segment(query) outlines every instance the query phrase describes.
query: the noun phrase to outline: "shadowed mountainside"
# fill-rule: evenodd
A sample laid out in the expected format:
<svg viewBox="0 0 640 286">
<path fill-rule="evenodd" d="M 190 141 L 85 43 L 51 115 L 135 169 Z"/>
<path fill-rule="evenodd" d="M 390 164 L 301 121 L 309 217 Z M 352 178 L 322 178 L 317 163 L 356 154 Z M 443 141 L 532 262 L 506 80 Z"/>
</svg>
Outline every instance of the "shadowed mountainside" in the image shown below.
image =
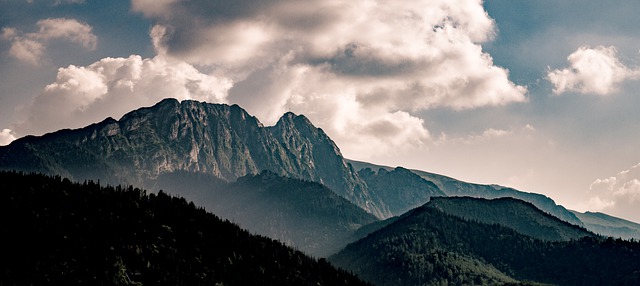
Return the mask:
<svg viewBox="0 0 640 286">
<path fill-rule="evenodd" d="M 614 237 L 615 238 L 632 239 L 640 240 L 640 224 L 608 215 L 603 213 L 595 212 L 589 212 L 581 213 L 576 211 L 572 211 L 584 224 L 586 228 L 594 232 L 602 235 Z"/>
<path fill-rule="evenodd" d="M 436 185 L 431 182 L 426 180 L 406 169 L 401 167 L 398 167 L 390 171 L 380 167 L 377 172 L 369 168 L 360 169 L 358 173 L 373 193 L 377 194 L 386 205 L 394 216 L 398 216 L 403 214 L 411 209 L 422 205 L 432 197 L 437 196 L 447 196 Z"/>
<path fill-rule="evenodd" d="M 139 109 L 126 114 L 119 121 L 109 118 L 99 123 L 75 130 L 63 130 L 37 137 L 29 136 L 16 140 L 7 146 L 0 147 L 0 170 L 16 170 L 60 175 L 77 180 L 92 179 L 117 184 L 123 183 L 140 185 L 152 189 L 151 182 L 162 174 L 181 170 L 209 174 L 230 182 L 248 174 L 256 174 L 264 170 L 269 170 L 277 174 L 322 183 L 341 196 L 380 218 L 389 217 L 390 213 L 384 203 L 371 193 L 357 174 L 343 158 L 337 146 L 322 130 L 315 127 L 304 116 L 287 113 L 273 127 L 263 127 L 258 120 L 236 105 L 211 104 L 187 100 L 180 102 L 174 99 L 166 99 L 151 107 Z"/>
<path fill-rule="evenodd" d="M 562 206 L 557 204 L 550 198 L 540 194 L 523 192 L 510 188 L 494 185 L 484 185 L 465 182 L 461 181 L 445 176 L 417 170 L 409 170 L 415 174 L 434 184 L 443 192 L 448 196 L 463 196 L 490 199 L 505 197 L 510 197 L 515 198 L 532 203 L 538 208 L 563 220 L 579 226 L 583 226 L 582 222 L 572 213 Z M 394 168 L 351 160 L 347 160 L 357 171 L 366 168 L 377 169 L 381 168 L 390 171 Z M 427 201 L 421 202 L 426 203 Z"/>
<path fill-rule="evenodd" d="M 585 229 L 561 220 L 536 208 L 533 204 L 518 199 L 510 198 L 487 199 L 466 197 L 438 197 L 432 198 L 429 203 L 424 206 L 428 207 L 435 208 L 445 213 L 466 219 L 488 224 L 497 224 L 514 229 L 518 232 L 538 239 L 550 241 L 561 241 L 576 240 L 586 236 L 594 237 L 595 235 Z"/>
<path fill-rule="evenodd" d="M 436 208 L 426 205 L 411 211 L 384 227 L 349 245 L 345 249 L 329 258 L 333 264 L 353 272 L 363 279 L 378 285 L 495 285 L 521 283 L 528 285 L 539 283 L 562 285 L 635 285 L 640 282 L 640 243 L 609 238 L 585 237 L 578 240 L 555 242 L 539 240 L 498 224 L 487 224 L 465 219 L 444 213 Z"/>
<path fill-rule="evenodd" d="M 325 257 L 338 251 L 349 243 L 355 241 L 353 235 L 359 227 L 378 221 L 375 217 L 336 194 L 323 185 L 319 183 L 283 177 L 269 171 L 264 171 L 257 175 L 247 175 L 232 183 L 216 181 L 204 175 L 185 172 L 178 172 L 163 175 L 158 181 L 156 186 L 170 193 L 175 189 L 182 189 L 186 181 L 198 190 L 188 193 L 182 192 L 186 199 L 199 201 L 201 206 L 221 217 L 230 220 L 255 233 L 276 239 L 317 257 Z"/>
<path fill-rule="evenodd" d="M 365 285 L 352 275 L 334 268 L 324 260 L 316 260 L 269 238 L 253 235 L 228 221 L 224 221 L 181 198 L 171 197 L 163 193 L 147 195 L 145 191 L 131 187 L 104 187 L 92 182 L 79 184 L 57 177 L 0 172 L 0 234 L 3 238 L 0 262 L 0 285 Z"/>
</svg>

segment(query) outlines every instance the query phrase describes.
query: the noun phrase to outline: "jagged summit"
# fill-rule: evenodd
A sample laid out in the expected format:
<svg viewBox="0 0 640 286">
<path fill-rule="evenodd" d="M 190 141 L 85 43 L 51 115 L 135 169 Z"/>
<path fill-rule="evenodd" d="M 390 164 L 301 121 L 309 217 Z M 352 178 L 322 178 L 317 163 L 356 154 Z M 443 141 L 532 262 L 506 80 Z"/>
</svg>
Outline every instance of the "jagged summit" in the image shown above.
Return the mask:
<svg viewBox="0 0 640 286">
<path fill-rule="evenodd" d="M 289 111 L 282 115 L 277 122 L 275 126 L 286 124 L 297 126 L 312 125 L 313 125 L 309 119 L 305 116 L 301 114 L 299 115 Z"/>
<path fill-rule="evenodd" d="M 0 147 L 0 169 L 13 169 L 63 175 L 77 180 L 98 179 L 108 182 L 134 184 L 152 188 L 154 179 L 161 174 L 182 171 L 206 173 L 231 182 L 248 174 L 256 174 L 263 170 L 269 170 L 277 174 L 322 183 L 338 194 L 344 197 L 378 217 L 387 217 L 391 214 L 381 201 L 370 195 L 366 185 L 345 161 L 335 143 L 320 129 L 315 127 L 306 117 L 289 113 L 284 115 L 276 126 L 264 127 L 256 117 L 250 115 L 238 105 L 214 104 L 189 100 L 165 99 L 152 106 L 138 109 L 121 116 L 120 120 L 108 119 L 81 129 L 60 131 L 27 140 L 17 140 L 8 146 Z"/>
</svg>

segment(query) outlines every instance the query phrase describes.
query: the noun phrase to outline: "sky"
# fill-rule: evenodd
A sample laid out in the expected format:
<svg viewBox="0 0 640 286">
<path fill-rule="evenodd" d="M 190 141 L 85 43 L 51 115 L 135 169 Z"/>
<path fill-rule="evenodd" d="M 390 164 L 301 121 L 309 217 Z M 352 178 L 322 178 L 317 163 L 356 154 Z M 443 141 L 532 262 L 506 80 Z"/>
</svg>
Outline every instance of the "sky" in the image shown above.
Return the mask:
<svg viewBox="0 0 640 286">
<path fill-rule="evenodd" d="M 346 0 L 269 1 L 173 0 L 0 0 L 0 146 L 29 134 L 38 135 L 64 128 L 78 128 L 111 117 L 118 118 L 130 110 L 153 104 L 167 97 L 240 105 L 266 125 L 272 125 L 287 111 L 305 115 L 336 142 L 345 157 L 374 163 L 419 169 L 477 183 L 506 185 L 523 191 L 544 194 L 572 210 L 599 211 L 640 223 L 640 111 L 640 28 L 640 2 L 633 0 L 594 1 L 590 0 L 426 0 L 400 1 Z"/>
</svg>

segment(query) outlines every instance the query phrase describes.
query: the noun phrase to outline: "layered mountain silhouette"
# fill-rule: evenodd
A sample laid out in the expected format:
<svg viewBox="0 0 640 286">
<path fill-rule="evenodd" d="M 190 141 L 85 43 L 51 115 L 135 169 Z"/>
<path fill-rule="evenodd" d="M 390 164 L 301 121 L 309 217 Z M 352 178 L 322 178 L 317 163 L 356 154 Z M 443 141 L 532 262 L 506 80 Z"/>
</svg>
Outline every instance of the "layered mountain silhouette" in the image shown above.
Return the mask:
<svg viewBox="0 0 640 286">
<path fill-rule="evenodd" d="M 429 201 L 431 197 L 438 196 L 447 196 L 435 184 L 419 176 L 407 169 L 398 167 L 390 171 L 380 167 L 376 172 L 369 168 L 360 169 L 358 173 L 374 193 L 378 195 L 387 206 L 393 215 L 398 216 L 403 214 L 407 211 L 423 204 Z"/>
<path fill-rule="evenodd" d="M 184 172 L 177 172 L 165 175 L 158 181 L 158 187 L 171 193 L 180 192 L 188 199 L 198 202 L 202 207 L 255 233 L 275 239 L 317 257 L 325 257 L 338 251 L 347 244 L 355 240 L 354 233 L 363 226 L 378 221 L 376 217 L 341 197 L 320 183 L 284 177 L 269 171 L 264 171 L 259 174 L 243 176 L 233 183 L 217 182 L 206 176 Z M 195 192 L 179 191 L 189 184 Z"/>
<path fill-rule="evenodd" d="M 38 137 L 30 136 L 16 140 L 9 145 L 0 148 L 0 169 L 42 172 L 46 174 L 57 174 L 77 180 L 96 179 L 116 184 L 125 183 L 151 188 L 154 180 L 164 173 L 183 170 L 208 174 L 227 181 L 233 181 L 243 176 L 269 170 L 277 174 L 322 183 L 341 196 L 378 217 L 385 218 L 391 215 L 388 209 L 377 196 L 371 194 L 366 185 L 343 158 L 337 146 L 322 130 L 315 127 L 304 116 L 287 113 L 273 127 L 264 127 L 258 120 L 236 105 L 211 104 L 187 100 L 180 102 L 174 99 L 166 99 L 151 107 L 138 109 L 125 115 L 119 120 L 109 118 L 99 123 L 75 130 L 63 130 Z"/>
<path fill-rule="evenodd" d="M 239 243 L 229 242 L 229 246 L 265 249 L 271 239 L 317 257 L 328 257 L 334 263 L 378 285 L 512 284 L 545 283 L 569 285 L 636 284 L 640 281 L 640 243 L 601 237 L 586 230 L 582 226 L 604 235 L 632 233 L 637 225 L 602 214 L 570 212 L 547 197 L 496 185 L 472 184 L 441 175 L 398 167 L 394 168 L 344 159 L 335 143 L 304 116 L 286 112 L 274 126 L 266 127 L 238 106 L 166 99 L 153 106 L 132 111 L 118 120 L 110 118 L 84 128 L 58 131 L 41 136 L 27 136 L 0 148 L 0 169 L 56 175 L 52 182 L 35 175 L 34 185 L 25 190 L 27 197 L 34 189 L 66 186 L 58 196 L 69 198 L 69 189 L 81 188 L 62 177 L 81 182 L 93 189 L 100 188 L 92 180 L 104 185 L 132 184 L 151 190 L 154 194 L 147 196 L 138 189 L 109 188 L 77 195 L 84 202 L 125 198 L 133 202 L 98 207 L 98 212 L 72 206 L 69 214 L 60 209 L 50 217 L 52 207 L 47 207 L 43 214 L 48 220 L 13 225 L 31 233 L 58 224 L 82 225 L 76 218 L 85 216 L 109 222 L 109 226 L 161 223 L 143 231 L 153 237 L 143 241 L 130 240 L 106 260 L 110 277 L 115 277 L 124 284 L 135 284 L 136 279 L 119 274 L 147 273 L 145 282 L 161 281 L 163 265 L 148 271 L 144 263 L 151 261 L 146 252 L 174 252 L 165 261 L 188 261 L 183 272 L 198 278 L 210 269 L 199 270 L 204 258 L 195 255 L 210 248 L 205 240 L 197 240 L 196 248 L 177 248 L 176 229 L 197 219 L 188 215 L 185 221 L 171 218 L 172 211 L 178 218 L 195 211 L 198 217 L 211 216 L 199 207 L 238 224 L 253 233 L 270 238 L 247 239 L 238 228 L 220 226 L 242 237 Z M 337 284 L 309 273 L 320 269 L 349 285 L 360 282 L 333 270 L 323 259 L 310 264 L 265 281 L 293 281 L 311 285 Z M 288 259 L 307 261 L 300 253 L 280 245 L 279 256 L 269 256 L 275 263 L 261 262 L 253 269 L 265 275 L 279 271 L 274 265 L 288 265 Z M 208 257 L 223 269 L 231 269 L 259 256 L 239 251 L 216 252 Z M 58 269 L 97 272 L 95 265 L 83 268 L 75 261 L 72 268 L 49 255 L 45 258 L 31 255 L 23 261 L 45 259 L 40 269 L 53 265 Z M 92 240 L 102 241 L 100 237 L 84 237 L 71 227 L 50 234 L 61 237 L 82 237 L 78 245 L 93 246 Z M 51 249 L 63 253 L 68 246 L 64 240 L 56 240 L 35 252 Z M 152 204 L 142 215 L 129 208 L 125 216 L 117 215 L 122 204 L 140 209 Z M 223 284 L 245 283 L 233 272 Z M 22 208 L 33 213 L 41 211 L 24 200 Z M 24 283 L 53 281 L 45 276 Z M 137 239 L 138 232 L 122 234 Z M 127 221 L 128 213 L 134 214 L 135 221 Z M 205 235 L 205 230 L 195 230 L 196 236 Z M 9 192 L 12 200 L 21 196 Z M 158 215 L 168 221 L 154 221 Z M 8 192 L 10 187 L 3 187 L 0 192 Z M 186 198 L 171 198 L 166 193 Z M 107 243 L 123 242 L 114 238 Z"/>
<path fill-rule="evenodd" d="M 345 249 L 329 258 L 332 263 L 342 268 L 351 270 L 361 278 L 377 285 L 485 285 L 520 284 L 522 280 L 526 284 L 539 283 L 561 285 L 632 285 L 640 282 L 640 243 L 602 238 L 591 235 L 568 241 L 552 242 L 534 238 L 538 234 L 526 235 L 518 231 L 529 232 L 534 228 L 542 229 L 547 226 L 540 224 L 523 228 L 517 225 L 526 224 L 533 219 L 544 222 L 546 215 L 538 210 L 536 214 L 523 215 L 509 222 L 495 223 L 486 223 L 446 213 L 439 209 L 452 209 L 453 204 L 461 205 L 460 199 L 442 198 L 413 210 L 360 240 L 349 245 Z M 518 209 L 529 208 L 521 201 L 510 199 L 496 201 L 502 205 L 509 205 L 498 209 Z M 464 205 L 484 205 L 490 207 L 495 204 L 483 199 L 464 198 Z"/>
<path fill-rule="evenodd" d="M 568 223 L 542 211 L 530 203 L 521 200 L 508 197 L 488 200 L 489 199 L 466 197 L 437 197 L 432 199 L 425 207 L 435 208 L 445 213 L 469 220 L 487 224 L 498 224 L 512 229 L 518 232 L 540 240 L 553 241 L 566 241 L 575 240 L 585 237 L 593 237 L 595 235 L 584 228 Z"/>
<path fill-rule="evenodd" d="M 409 170 L 413 173 L 434 184 L 447 196 L 463 196 L 490 199 L 506 197 L 510 197 L 515 198 L 532 203 L 538 208 L 563 220 L 576 225 L 582 226 L 583 224 L 575 215 L 562 206 L 557 204 L 550 198 L 540 194 L 523 192 L 510 188 L 497 185 L 486 185 L 470 183 L 458 180 L 442 175 L 416 170 Z M 347 161 L 353 165 L 356 170 L 368 169 L 382 169 L 390 171 L 395 168 L 378 165 L 352 160 Z M 427 203 L 428 199 L 420 203 L 422 204 Z"/>
<path fill-rule="evenodd" d="M 271 239 L 251 234 L 228 221 L 224 221 L 181 198 L 168 196 L 163 192 L 147 195 L 145 191 L 131 187 L 103 187 L 91 181 L 79 184 L 58 177 L 0 172 L 0 233 L 3 238 L 0 262 L 0 285 L 366 285 L 345 271 L 335 269 L 324 260 L 317 260 Z"/>
<path fill-rule="evenodd" d="M 629 221 L 598 212 L 582 212 L 572 211 L 584 224 L 586 228 L 596 233 L 607 236 L 611 236 L 617 238 L 640 240 L 640 224 Z"/>
</svg>

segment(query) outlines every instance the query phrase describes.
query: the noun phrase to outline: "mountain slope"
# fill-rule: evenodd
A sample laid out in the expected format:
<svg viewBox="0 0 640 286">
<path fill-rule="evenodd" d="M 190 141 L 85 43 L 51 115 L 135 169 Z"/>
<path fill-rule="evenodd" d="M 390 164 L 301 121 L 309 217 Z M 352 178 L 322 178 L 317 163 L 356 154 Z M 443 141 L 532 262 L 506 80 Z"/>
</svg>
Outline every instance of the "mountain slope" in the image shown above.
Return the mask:
<svg viewBox="0 0 640 286">
<path fill-rule="evenodd" d="M 514 229 L 518 232 L 538 239 L 550 241 L 561 241 L 576 240 L 586 236 L 595 236 L 585 229 L 568 223 L 548 214 L 543 212 L 530 203 L 521 200 L 510 198 L 488 199 L 465 197 L 436 197 L 431 200 L 425 207 L 435 208 L 445 213 L 466 219 L 476 221 L 487 224 L 497 224 Z"/>
<path fill-rule="evenodd" d="M 358 228 L 376 221 L 375 217 L 331 191 L 322 184 L 279 176 L 269 171 L 264 171 L 257 175 L 247 175 L 232 183 L 215 182 L 208 184 L 206 178 L 188 173 L 179 173 L 163 177 L 158 184 L 159 188 L 169 191 L 182 188 L 183 182 L 187 180 L 205 183 L 200 192 L 185 195 L 187 199 L 195 198 L 208 210 L 223 218 L 228 219 L 255 233 L 273 238 L 317 257 L 325 257 L 336 252 L 354 240 L 353 235 Z"/>
<path fill-rule="evenodd" d="M 62 178 L 0 172 L 0 234 L 3 238 L 0 263 L 0 285 L 365 285 L 352 275 L 334 268 L 323 260 L 318 261 L 269 238 L 252 235 L 227 221 L 223 221 L 186 201 L 163 193 L 148 195 L 138 188 L 103 187 L 91 182 L 76 184 Z"/>
<path fill-rule="evenodd" d="M 586 228 L 594 232 L 602 235 L 614 237 L 615 238 L 632 239 L 640 240 L 640 224 L 629 221 L 598 212 L 587 212 L 583 213 L 572 211 L 584 224 Z"/>
<path fill-rule="evenodd" d="M 398 167 L 390 171 L 380 167 L 376 173 L 370 168 L 359 169 L 358 173 L 373 193 L 377 194 L 386 205 L 394 216 L 399 216 L 409 210 L 422 205 L 432 197 L 437 196 L 447 196 L 434 184 L 426 180 L 406 169 L 401 167 Z"/>
<path fill-rule="evenodd" d="M 486 224 L 446 214 L 435 208 L 424 206 L 413 210 L 385 227 L 350 245 L 328 259 L 335 265 L 354 272 L 360 277 L 377 285 L 478 285 L 512 283 L 516 280 L 563 285 L 637 285 L 640 281 L 640 243 L 634 242 L 593 237 L 585 237 L 575 241 L 549 242 L 535 239 L 498 224 Z"/>
<path fill-rule="evenodd" d="M 58 174 L 78 180 L 97 179 L 116 184 L 123 183 L 135 184 L 151 188 L 154 180 L 162 174 L 181 170 L 209 174 L 230 182 L 246 174 L 256 174 L 263 170 L 269 170 L 278 174 L 323 183 L 333 191 L 378 217 L 389 217 L 390 213 L 384 204 L 372 194 L 350 165 L 345 162 L 338 148 L 322 130 L 315 127 L 303 116 L 296 116 L 291 113 L 285 114 L 274 127 L 265 127 L 255 118 L 236 105 L 210 104 L 187 100 L 180 102 L 174 99 L 166 99 L 151 107 L 138 109 L 125 115 L 118 121 L 111 119 L 76 130 L 63 130 L 38 137 L 31 136 L 19 139 L 6 146 L 0 148 L 0 170 L 16 170 L 42 172 L 48 174 Z"/>
<path fill-rule="evenodd" d="M 413 171 L 417 174 L 424 178 L 433 182 L 437 185 L 449 196 L 465 196 L 489 199 L 508 197 L 514 198 L 529 202 L 538 208 L 559 218 L 574 225 L 583 226 L 582 222 L 572 213 L 568 211 L 565 207 L 558 205 L 550 198 L 541 194 L 524 192 L 511 188 L 495 185 L 486 185 L 469 183 L 450 178 L 448 177 L 421 171 Z"/>
<path fill-rule="evenodd" d="M 409 170 L 428 181 L 433 183 L 448 196 L 463 196 L 490 199 L 505 197 L 510 197 L 515 198 L 532 203 L 538 208 L 559 218 L 565 221 L 579 226 L 583 226 L 582 222 L 572 213 L 562 206 L 557 204 L 550 198 L 540 194 L 530 193 L 520 191 L 510 188 L 494 185 L 484 185 L 464 182 L 445 176 L 418 170 Z M 351 160 L 347 160 L 357 171 L 366 168 L 377 169 L 381 168 L 389 171 L 393 169 L 392 167 L 371 164 L 369 163 Z"/>
</svg>

